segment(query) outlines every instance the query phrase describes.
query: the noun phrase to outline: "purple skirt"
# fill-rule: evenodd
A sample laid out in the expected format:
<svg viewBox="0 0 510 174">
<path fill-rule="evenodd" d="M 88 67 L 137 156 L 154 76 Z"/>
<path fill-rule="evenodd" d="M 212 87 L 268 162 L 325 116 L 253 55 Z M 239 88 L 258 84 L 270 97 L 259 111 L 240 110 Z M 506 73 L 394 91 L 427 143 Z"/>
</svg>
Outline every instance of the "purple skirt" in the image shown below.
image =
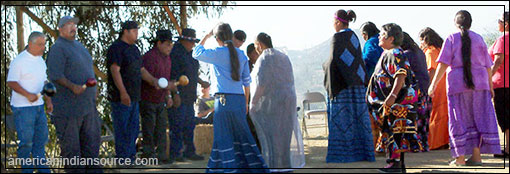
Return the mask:
<svg viewBox="0 0 510 174">
<path fill-rule="evenodd" d="M 448 95 L 449 117 L 449 131 L 451 152 L 453 157 L 458 157 L 464 155 L 471 155 L 474 148 L 480 148 L 480 152 L 483 154 L 497 154 L 501 153 L 500 147 L 500 143 L 495 112 L 490 93 L 487 89 L 482 91 L 471 91 L 450 95 Z"/>
</svg>

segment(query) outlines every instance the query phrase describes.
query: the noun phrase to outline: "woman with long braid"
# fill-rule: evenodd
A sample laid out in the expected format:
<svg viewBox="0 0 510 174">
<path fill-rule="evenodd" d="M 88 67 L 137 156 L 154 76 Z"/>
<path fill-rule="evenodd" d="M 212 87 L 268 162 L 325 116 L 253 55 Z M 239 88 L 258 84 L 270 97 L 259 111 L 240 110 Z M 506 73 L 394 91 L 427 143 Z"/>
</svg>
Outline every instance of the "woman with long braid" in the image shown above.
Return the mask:
<svg viewBox="0 0 510 174">
<path fill-rule="evenodd" d="M 456 13 L 455 20 L 456 26 L 461 31 L 450 35 L 445 41 L 441 50 L 438 61 L 439 64 L 428 93 L 433 96 L 439 82 L 446 71 L 447 90 L 449 110 L 449 130 L 451 151 L 452 157 L 457 158 L 449 163 L 453 166 L 482 166 L 480 153 L 489 154 L 496 154 L 500 153 L 500 144 L 497 127 L 495 112 L 492 101 L 494 94 L 491 78 L 491 67 L 493 64 L 492 60 L 487 51 L 487 47 L 482 37 L 478 34 L 470 30 L 472 19 L 468 11 L 462 10 Z M 465 162 L 465 155 L 472 155 L 471 158 Z"/>
<path fill-rule="evenodd" d="M 220 23 L 215 29 L 206 35 L 199 44 L 193 50 L 193 57 L 200 61 L 212 64 L 213 74 L 211 87 L 215 97 L 215 114 L 213 120 L 214 130 L 214 137 L 212 150 L 207 167 L 207 173 L 265 173 L 269 172 L 266 164 L 257 146 L 248 126 L 246 114 L 247 114 L 247 98 L 249 95 L 251 81 L 248 63 L 248 59 L 241 50 L 235 48 L 232 41 L 233 33 L 229 24 L 224 23 Z M 212 49 L 205 49 L 204 44 L 213 34 L 219 47 Z"/>
</svg>

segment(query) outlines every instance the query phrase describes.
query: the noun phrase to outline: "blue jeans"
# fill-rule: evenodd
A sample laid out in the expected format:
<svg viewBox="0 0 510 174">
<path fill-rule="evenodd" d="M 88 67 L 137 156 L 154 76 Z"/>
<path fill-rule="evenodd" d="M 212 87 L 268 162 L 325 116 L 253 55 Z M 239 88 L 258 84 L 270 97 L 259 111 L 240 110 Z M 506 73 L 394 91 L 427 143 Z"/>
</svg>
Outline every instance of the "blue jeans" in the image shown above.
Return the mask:
<svg viewBox="0 0 510 174">
<path fill-rule="evenodd" d="M 170 141 L 170 158 L 175 158 L 185 156 L 183 157 L 188 157 L 195 154 L 195 148 L 193 142 L 195 123 L 195 118 L 194 113 L 195 115 L 193 104 L 183 104 L 177 109 L 171 107 L 168 111 L 169 130 L 170 129 L 169 135 Z M 183 153 L 180 152 L 185 145 L 185 149 Z"/>
<path fill-rule="evenodd" d="M 45 162 L 45 146 L 48 140 L 48 132 L 47 119 L 44 108 L 44 104 L 39 106 L 22 107 L 18 107 L 10 106 L 12 107 L 18 139 L 21 141 L 18 147 L 17 156 L 19 158 L 30 158 L 30 153 L 34 159 L 39 157 L 39 161 Z M 26 169 L 29 168 L 38 168 L 39 173 L 50 173 L 48 166 L 42 165 L 36 165 L 35 167 L 32 165 L 22 165 L 22 173 L 33 173 L 33 169 Z"/>
<path fill-rule="evenodd" d="M 98 158 L 101 141 L 101 119 L 98 112 L 94 109 L 86 113 L 77 113 L 70 115 L 64 115 L 64 113 L 56 113 L 51 117 L 51 121 L 54 125 L 60 146 L 60 157 L 70 159 L 75 157 L 84 158 Z M 102 166 L 98 165 L 72 165 L 68 164 L 64 166 L 66 173 L 102 173 Z"/>
<path fill-rule="evenodd" d="M 138 137 L 140 127 L 139 125 L 140 121 L 139 114 L 139 102 L 132 102 L 131 106 L 127 106 L 119 102 L 111 102 L 112 110 L 112 115 L 114 131 L 116 158 L 130 158 L 134 160 L 136 153 L 136 140 Z"/>
</svg>

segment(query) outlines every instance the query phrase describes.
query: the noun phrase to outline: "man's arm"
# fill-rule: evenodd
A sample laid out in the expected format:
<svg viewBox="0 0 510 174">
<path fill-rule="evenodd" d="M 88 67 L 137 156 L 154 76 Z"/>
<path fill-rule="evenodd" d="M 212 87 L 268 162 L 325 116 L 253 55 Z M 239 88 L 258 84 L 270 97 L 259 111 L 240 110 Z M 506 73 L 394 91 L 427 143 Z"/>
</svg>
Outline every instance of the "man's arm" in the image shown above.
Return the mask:
<svg viewBox="0 0 510 174">
<path fill-rule="evenodd" d="M 131 105 L 131 101 L 123 82 L 120 72 L 120 66 L 116 64 L 118 63 L 113 63 L 110 67 L 110 69 L 114 83 L 117 88 L 119 91 L 120 96 L 122 104 L 129 106 Z"/>
<path fill-rule="evenodd" d="M 9 87 L 15 91 L 16 92 L 22 95 L 27 98 L 30 102 L 34 102 L 37 101 L 38 98 L 36 94 L 32 94 L 30 93 L 20 86 L 18 82 L 12 81 L 8 81 L 10 82 L 7 82 L 8 87 Z"/>
<path fill-rule="evenodd" d="M 157 79 L 150 74 L 143 66 L 141 69 L 141 71 L 142 79 L 148 83 L 152 85 L 157 89 L 159 89 L 158 80 L 159 79 Z"/>
<path fill-rule="evenodd" d="M 56 83 L 69 89 L 75 94 L 78 95 L 82 94 L 86 89 L 79 85 L 73 83 L 66 78 L 64 77 L 56 80 L 55 81 Z"/>
</svg>

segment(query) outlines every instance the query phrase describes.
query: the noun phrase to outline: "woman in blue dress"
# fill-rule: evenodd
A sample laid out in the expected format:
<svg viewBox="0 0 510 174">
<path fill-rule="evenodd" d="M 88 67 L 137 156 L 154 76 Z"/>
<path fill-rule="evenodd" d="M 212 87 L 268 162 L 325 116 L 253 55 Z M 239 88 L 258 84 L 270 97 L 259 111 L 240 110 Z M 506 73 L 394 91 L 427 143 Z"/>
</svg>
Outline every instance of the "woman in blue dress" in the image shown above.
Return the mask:
<svg viewBox="0 0 510 174">
<path fill-rule="evenodd" d="M 328 127 L 330 133 L 328 139 L 328 149 L 326 162 L 343 163 L 361 161 L 375 161 L 375 156 L 368 107 L 365 103 L 365 98 L 366 86 L 368 82 L 365 65 L 361 57 L 361 48 L 359 40 L 356 34 L 349 27 L 349 21 L 353 21 L 356 17 L 355 13 L 351 10 L 347 11 L 343 10 L 338 10 L 334 17 L 334 26 L 336 32 L 332 39 L 332 50 L 330 58 L 324 63 L 325 77 L 324 85 L 328 94 Z"/>
<path fill-rule="evenodd" d="M 213 145 L 206 172 L 211 173 L 265 173 L 269 172 L 266 164 L 257 146 L 248 126 L 246 117 L 247 111 L 247 96 L 249 96 L 249 86 L 251 81 L 248 60 L 242 51 L 234 47 L 232 40 L 233 33 L 229 24 L 224 23 L 220 23 L 215 29 L 206 35 L 199 44 L 193 50 L 193 57 L 200 61 L 211 64 L 212 71 L 214 75 L 211 78 L 212 83 L 211 90 L 214 94 L 215 102 L 215 114 L 213 119 L 214 135 Z M 219 47 L 212 49 L 208 49 L 204 48 L 205 42 L 214 35 Z"/>
</svg>

